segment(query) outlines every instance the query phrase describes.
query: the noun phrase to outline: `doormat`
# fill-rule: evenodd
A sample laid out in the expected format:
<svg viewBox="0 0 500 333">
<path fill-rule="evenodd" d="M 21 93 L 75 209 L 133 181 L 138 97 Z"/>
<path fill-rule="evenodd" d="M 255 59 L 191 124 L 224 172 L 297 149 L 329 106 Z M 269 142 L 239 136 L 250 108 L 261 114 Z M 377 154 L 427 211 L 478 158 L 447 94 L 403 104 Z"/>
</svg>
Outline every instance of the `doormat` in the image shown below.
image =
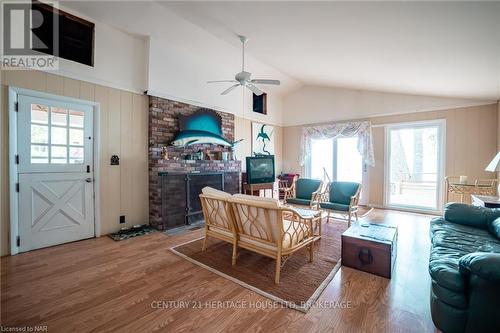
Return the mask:
<svg viewBox="0 0 500 333">
<path fill-rule="evenodd" d="M 140 225 L 138 226 L 134 226 L 130 228 L 123 229 L 115 233 L 109 234 L 109 237 L 116 241 L 120 241 L 139 236 L 146 235 L 152 233 L 156 231 L 157 230 L 147 225 Z"/>
</svg>

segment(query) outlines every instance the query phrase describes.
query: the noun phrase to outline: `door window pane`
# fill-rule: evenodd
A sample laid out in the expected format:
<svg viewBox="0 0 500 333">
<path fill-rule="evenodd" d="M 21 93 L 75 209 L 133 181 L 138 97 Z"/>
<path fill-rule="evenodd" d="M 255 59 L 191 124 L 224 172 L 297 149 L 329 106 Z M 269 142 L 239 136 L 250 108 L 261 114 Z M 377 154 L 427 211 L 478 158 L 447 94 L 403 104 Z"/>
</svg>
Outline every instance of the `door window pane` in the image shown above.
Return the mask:
<svg viewBox="0 0 500 333">
<path fill-rule="evenodd" d="M 67 143 L 67 128 L 63 127 L 52 127 L 51 130 L 51 144 L 66 145 Z"/>
<path fill-rule="evenodd" d="M 84 146 L 83 145 L 83 130 L 79 129 L 70 129 L 70 145 Z"/>
<path fill-rule="evenodd" d="M 51 146 L 51 163 L 63 164 L 67 163 L 67 147 L 55 146 Z"/>
<path fill-rule="evenodd" d="M 48 163 L 48 146 L 46 145 L 33 145 L 32 143 L 31 148 L 31 163 L 37 164 L 42 163 Z"/>
<path fill-rule="evenodd" d="M 48 124 L 48 107 L 43 105 L 35 104 L 31 104 L 31 121 L 32 123 L 43 124 Z"/>
<path fill-rule="evenodd" d="M 439 163 L 438 153 L 439 149 L 439 127 L 435 126 L 419 127 L 411 128 L 391 129 L 389 135 L 389 147 L 390 151 L 389 160 L 389 182 L 388 187 L 389 203 L 393 205 L 415 207 L 436 210 L 438 207 L 438 185 Z"/>
<path fill-rule="evenodd" d="M 48 126 L 38 125 L 31 124 L 31 143 L 48 143 Z"/>
<path fill-rule="evenodd" d="M 310 173 L 310 177 L 314 179 L 323 179 L 324 175 L 324 171 L 325 169 L 331 179 L 332 175 L 331 173 L 333 169 L 333 139 L 321 139 L 319 140 L 311 140 L 311 152 Z"/>
<path fill-rule="evenodd" d="M 74 127 L 83 128 L 84 126 L 84 112 L 71 110 L 70 113 L 70 127 Z"/>
<path fill-rule="evenodd" d="M 31 163 L 74 164 L 83 164 L 85 152 L 84 145 L 84 138 L 85 112 L 77 110 L 71 110 L 54 106 L 39 104 L 30 104 L 30 137 Z"/>
<path fill-rule="evenodd" d="M 67 110 L 53 107 L 51 109 L 51 123 L 52 125 L 65 126 L 67 125 Z"/>
<path fill-rule="evenodd" d="M 72 164 L 83 164 L 84 160 L 84 151 L 83 147 L 70 147 L 69 150 L 69 163 Z"/>
<path fill-rule="evenodd" d="M 362 170 L 363 168 L 362 157 L 357 148 L 358 141 L 358 137 L 339 137 L 337 140 L 336 173 L 336 181 L 345 181 L 361 183 L 363 175 Z"/>
</svg>

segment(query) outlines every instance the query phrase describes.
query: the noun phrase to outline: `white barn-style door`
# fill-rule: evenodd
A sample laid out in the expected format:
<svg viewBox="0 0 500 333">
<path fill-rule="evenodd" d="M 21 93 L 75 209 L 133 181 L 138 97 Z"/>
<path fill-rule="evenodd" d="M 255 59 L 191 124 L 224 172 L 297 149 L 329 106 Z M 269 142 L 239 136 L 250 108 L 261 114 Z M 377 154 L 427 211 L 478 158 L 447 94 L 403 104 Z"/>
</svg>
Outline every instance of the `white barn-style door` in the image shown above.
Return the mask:
<svg viewBox="0 0 500 333">
<path fill-rule="evenodd" d="M 70 242 L 95 236 L 94 214 L 93 133 L 93 107 L 88 105 L 22 95 L 18 95 L 17 137 L 18 191 L 18 212 L 19 252 Z"/>
</svg>

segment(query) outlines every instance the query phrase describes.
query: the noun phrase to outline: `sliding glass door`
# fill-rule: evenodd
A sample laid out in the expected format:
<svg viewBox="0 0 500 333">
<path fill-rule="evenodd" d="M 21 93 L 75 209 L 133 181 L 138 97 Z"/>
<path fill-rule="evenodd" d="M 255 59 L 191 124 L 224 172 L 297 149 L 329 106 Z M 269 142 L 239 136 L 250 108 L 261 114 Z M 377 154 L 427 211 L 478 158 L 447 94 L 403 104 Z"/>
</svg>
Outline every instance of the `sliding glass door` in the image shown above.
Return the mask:
<svg viewBox="0 0 500 333">
<path fill-rule="evenodd" d="M 444 124 L 441 120 L 440 121 L 422 122 L 408 124 L 386 126 L 386 152 L 385 175 L 385 206 L 432 211 L 439 211 L 442 203 L 442 188 L 441 181 L 443 177 L 443 146 Z"/>
<path fill-rule="evenodd" d="M 312 140 L 311 145 L 311 158 L 308 167 L 308 176 L 317 179 L 325 179 L 325 171 L 330 180 L 343 181 L 358 182 L 362 184 L 362 190 L 360 202 L 365 203 L 367 189 L 364 185 L 366 182 L 366 169 L 361 156 L 357 149 L 358 137 L 339 137 L 335 139 L 328 139 Z"/>
</svg>

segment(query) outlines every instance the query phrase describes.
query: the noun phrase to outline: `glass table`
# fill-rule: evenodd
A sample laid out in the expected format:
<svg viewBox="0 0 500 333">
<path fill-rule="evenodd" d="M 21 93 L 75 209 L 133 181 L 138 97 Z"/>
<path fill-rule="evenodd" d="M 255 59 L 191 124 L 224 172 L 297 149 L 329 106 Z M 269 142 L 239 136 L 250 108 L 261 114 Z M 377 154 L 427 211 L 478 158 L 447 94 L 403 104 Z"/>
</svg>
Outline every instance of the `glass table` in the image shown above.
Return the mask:
<svg viewBox="0 0 500 333">
<path fill-rule="evenodd" d="M 448 202 L 450 192 L 451 193 L 460 195 L 461 202 L 464 202 L 464 195 L 469 195 L 474 194 L 478 195 L 495 196 L 496 194 L 496 187 L 497 179 L 479 180 L 474 181 L 476 182 L 461 182 L 453 177 L 445 177 L 446 189 L 446 194 L 445 202 Z"/>
</svg>

